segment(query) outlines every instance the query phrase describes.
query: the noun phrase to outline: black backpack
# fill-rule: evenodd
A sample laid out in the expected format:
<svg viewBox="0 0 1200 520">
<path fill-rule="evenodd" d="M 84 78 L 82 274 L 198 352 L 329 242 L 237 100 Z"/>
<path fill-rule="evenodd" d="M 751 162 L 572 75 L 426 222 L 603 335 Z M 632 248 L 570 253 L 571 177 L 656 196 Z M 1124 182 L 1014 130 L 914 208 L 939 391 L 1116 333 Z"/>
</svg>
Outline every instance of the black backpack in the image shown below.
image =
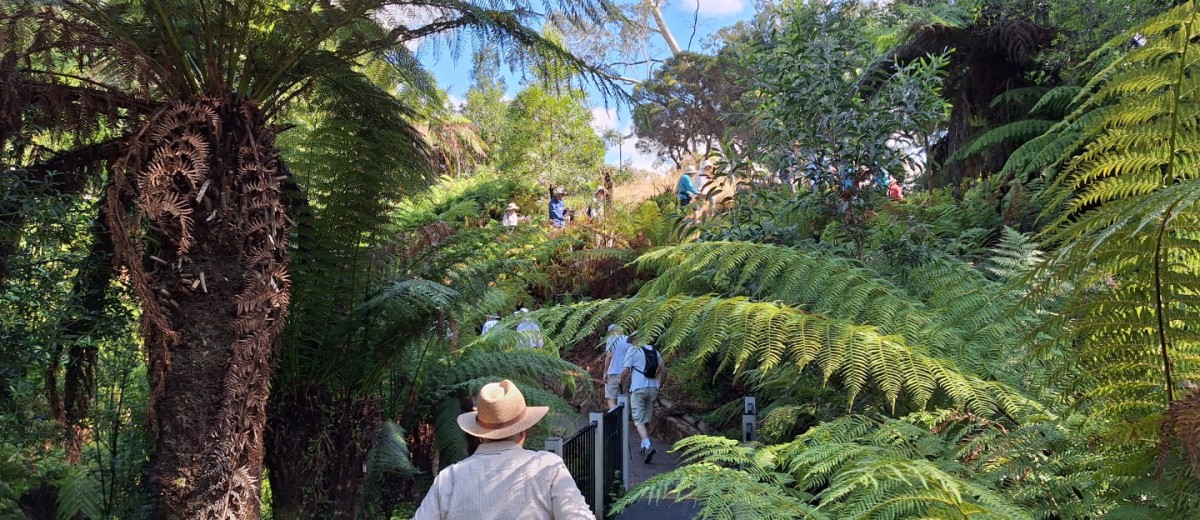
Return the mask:
<svg viewBox="0 0 1200 520">
<path fill-rule="evenodd" d="M 656 379 L 658 374 L 659 366 L 659 357 L 658 352 L 647 346 L 643 346 L 641 349 L 644 355 L 645 362 L 644 369 L 638 371 L 647 378 L 650 379 Z"/>
</svg>

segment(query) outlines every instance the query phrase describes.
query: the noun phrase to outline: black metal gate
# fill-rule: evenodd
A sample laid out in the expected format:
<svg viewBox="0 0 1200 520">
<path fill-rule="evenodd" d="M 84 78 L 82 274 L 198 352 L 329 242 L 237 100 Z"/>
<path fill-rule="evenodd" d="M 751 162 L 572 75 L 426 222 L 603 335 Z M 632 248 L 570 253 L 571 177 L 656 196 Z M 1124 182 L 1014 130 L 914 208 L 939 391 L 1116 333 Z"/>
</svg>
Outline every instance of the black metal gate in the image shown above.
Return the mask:
<svg viewBox="0 0 1200 520">
<path fill-rule="evenodd" d="M 602 484 L 604 489 L 603 504 L 603 512 L 611 511 L 611 505 L 624 493 L 624 447 L 628 441 L 625 437 L 627 430 L 623 421 L 623 414 L 626 404 L 622 403 L 605 414 L 602 422 L 603 454 Z"/>
<path fill-rule="evenodd" d="M 619 406 L 605 413 L 594 412 L 590 414 L 589 423 L 566 440 L 558 437 L 547 438 L 546 449 L 559 454 L 588 505 L 599 519 L 606 518 L 612 504 L 624 493 L 628 468 L 628 401 L 626 396 L 619 396 Z"/>
<path fill-rule="evenodd" d="M 562 442 L 562 459 L 589 506 L 595 511 L 594 482 L 595 441 L 596 437 L 597 423 L 593 422 L 577 431 L 572 437 Z"/>
</svg>

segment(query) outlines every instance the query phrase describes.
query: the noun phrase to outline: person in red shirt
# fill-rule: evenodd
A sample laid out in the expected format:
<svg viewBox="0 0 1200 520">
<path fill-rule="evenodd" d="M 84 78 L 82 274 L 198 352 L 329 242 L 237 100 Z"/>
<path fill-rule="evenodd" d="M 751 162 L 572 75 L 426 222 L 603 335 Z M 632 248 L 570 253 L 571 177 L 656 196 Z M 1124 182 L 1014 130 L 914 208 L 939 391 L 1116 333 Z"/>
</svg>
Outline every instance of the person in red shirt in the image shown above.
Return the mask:
<svg viewBox="0 0 1200 520">
<path fill-rule="evenodd" d="M 893 177 L 889 177 L 889 183 L 887 189 L 887 193 L 889 198 L 894 201 L 899 201 L 903 199 L 903 190 L 898 180 Z"/>
</svg>

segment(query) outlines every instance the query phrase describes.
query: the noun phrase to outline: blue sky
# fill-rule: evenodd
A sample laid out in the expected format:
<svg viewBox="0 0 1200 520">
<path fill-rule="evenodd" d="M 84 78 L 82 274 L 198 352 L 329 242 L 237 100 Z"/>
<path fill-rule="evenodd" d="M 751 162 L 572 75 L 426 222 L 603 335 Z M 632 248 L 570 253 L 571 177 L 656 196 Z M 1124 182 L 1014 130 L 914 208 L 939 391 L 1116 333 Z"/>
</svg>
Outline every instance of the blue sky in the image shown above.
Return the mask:
<svg viewBox="0 0 1200 520">
<path fill-rule="evenodd" d="M 719 29 L 750 18 L 753 14 L 753 0 L 671 0 L 663 10 L 664 17 L 680 46 L 689 50 L 702 51 L 702 44 L 706 38 Z M 456 60 L 443 50 L 421 49 L 417 53 L 434 74 L 440 86 L 449 92 L 452 102 L 462 99 L 470 86 L 471 52 L 466 48 Z M 593 116 L 593 126 L 598 129 L 609 128 L 619 128 L 624 136 L 630 133 L 628 107 L 615 107 L 611 102 L 607 108 L 603 99 L 594 96 L 591 101 Z M 634 147 L 636 138 L 625 139 L 620 148 L 614 146 L 608 151 L 606 162 L 615 165 L 622 154 L 627 161 L 632 160 L 633 166 L 650 169 L 654 167 L 654 158 L 637 152 Z M 658 35 L 651 35 L 651 53 L 657 57 L 665 57 L 670 55 Z M 508 79 L 510 94 L 514 94 L 520 87 L 518 79 Z"/>
</svg>

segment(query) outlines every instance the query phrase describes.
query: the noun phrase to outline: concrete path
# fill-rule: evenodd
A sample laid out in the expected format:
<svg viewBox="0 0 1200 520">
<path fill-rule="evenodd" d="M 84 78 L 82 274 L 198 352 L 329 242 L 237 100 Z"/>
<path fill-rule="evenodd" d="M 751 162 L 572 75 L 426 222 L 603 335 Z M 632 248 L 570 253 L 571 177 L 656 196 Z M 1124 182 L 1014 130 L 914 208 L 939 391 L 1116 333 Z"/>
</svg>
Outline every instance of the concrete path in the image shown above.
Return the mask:
<svg viewBox="0 0 1200 520">
<path fill-rule="evenodd" d="M 630 450 L 631 456 L 629 482 L 631 489 L 651 477 L 678 467 L 679 463 L 675 453 L 667 453 L 671 446 L 660 442 L 653 445 L 657 452 L 650 464 L 646 464 L 639 454 L 640 439 L 635 429 L 630 425 Z M 622 520 L 685 520 L 692 519 L 699 508 L 693 501 L 674 501 L 668 499 L 651 503 L 647 500 L 643 500 L 626 509 L 623 513 L 615 518 Z"/>
</svg>

